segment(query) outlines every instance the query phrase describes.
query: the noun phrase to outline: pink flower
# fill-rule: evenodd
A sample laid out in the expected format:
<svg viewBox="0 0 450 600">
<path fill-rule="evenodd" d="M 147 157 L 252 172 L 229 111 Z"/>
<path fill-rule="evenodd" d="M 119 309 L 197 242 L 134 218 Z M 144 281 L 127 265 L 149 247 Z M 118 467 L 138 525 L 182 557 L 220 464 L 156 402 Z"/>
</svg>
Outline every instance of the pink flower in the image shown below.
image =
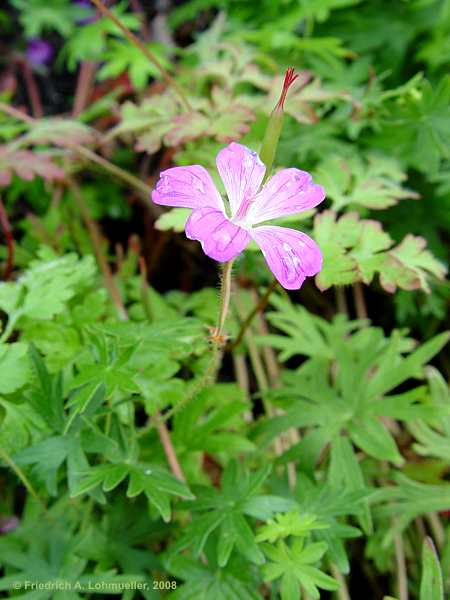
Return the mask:
<svg viewBox="0 0 450 600">
<path fill-rule="evenodd" d="M 266 170 L 257 153 L 238 143 L 231 143 L 217 154 L 216 163 L 227 193 L 229 202 L 229 212 L 225 208 L 223 201 L 208 172 L 201 166 L 174 167 L 163 171 L 152 195 L 153 202 L 161 205 L 193 209 L 185 228 L 188 239 L 199 240 L 206 255 L 219 262 L 230 261 L 243 251 L 252 238 L 258 244 L 272 272 L 281 285 L 287 289 L 299 289 L 307 276 L 314 276 L 321 270 L 322 258 L 318 245 L 304 233 L 284 227 L 266 225 L 258 226 L 269 220 L 293 214 L 313 208 L 323 201 L 325 193 L 322 187 L 313 183 L 310 173 L 294 168 L 283 169 L 277 173 L 260 188 Z"/>
</svg>

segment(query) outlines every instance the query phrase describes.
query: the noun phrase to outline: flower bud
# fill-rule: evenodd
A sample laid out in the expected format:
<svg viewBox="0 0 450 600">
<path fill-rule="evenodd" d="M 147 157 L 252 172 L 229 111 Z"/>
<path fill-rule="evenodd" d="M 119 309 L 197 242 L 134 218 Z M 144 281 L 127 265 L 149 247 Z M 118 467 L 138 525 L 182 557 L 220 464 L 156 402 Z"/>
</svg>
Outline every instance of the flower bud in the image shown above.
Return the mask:
<svg viewBox="0 0 450 600">
<path fill-rule="evenodd" d="M 269 177 L 272 167 L 282 128 L 284 115 L 284 104 L 289 88 L 299 76 L 291 66 L 286 72 L 280 97 L 270 116 L 265 132 L 260 153 L 260 157 L 266 167 L 266 171 L 264 181 Z"/>
</svg>

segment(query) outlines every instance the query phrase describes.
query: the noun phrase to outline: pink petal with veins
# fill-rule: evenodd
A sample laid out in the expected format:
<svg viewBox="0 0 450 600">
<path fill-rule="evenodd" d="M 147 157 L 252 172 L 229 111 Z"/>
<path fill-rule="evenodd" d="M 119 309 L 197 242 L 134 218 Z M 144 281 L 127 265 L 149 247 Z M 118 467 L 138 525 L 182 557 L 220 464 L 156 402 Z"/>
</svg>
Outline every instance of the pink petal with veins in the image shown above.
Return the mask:
<svg viewBox="0 0 450 600">
<path fill-rule="evenodd" d="M 280 171 L 270 178 L 259 193 L 255 197 L 248 212 L 247 218 L 250 223 L 256 224 L 276 218 L 298 213 L 313 208 L 323 201 L 326 193 L 322 187 L 313 183 L 310 173 L 294 168 L 288 168 Z"/>
<path fill-rule="evenodd" d="M 245 146 L 233 142 L 219 152 L 216 158 L 217 168 L 222 179 L 230 202 L 231 212 L 233 216 L 236 214 L 242 202 L 247 198 L 254 196 L 257 192 L 263 179 L 266 170 L 264 165 L 257 154 Z"/>
<path fill-rule="evenodd" d="M 255 242 L 259 245 L 268 264 L 275 277 L 285 289 L 299 289 L 307 276 L 315 276 L 322 268 L 322 257 L 319 247 L 310 237 L 303 233 L 289 228 L 274 226 L 261 226 L 252 230 L 251 234 Z"/>
<path fill-rule="evenodd" d="M 200 241 L 205 254 L 219 262 L 225 262 L 234 258 L 244 250 L 250 240 L 250 236 L 247 231 L 229 221 L 227 217 L 220 211 L 218 211 L 213 208 L 206 207 L 193 211 L 186 224 L 185 230 L 187 238 Z"/>
<path fill-rule="evenodd" d="M 193 165 L 184 167 L 173 167 L 161 172 L 160 177 L 155 189 L 152 193 L 152 200 L 157 204 L 168 206 L 180 207 L 197 209 L 208 206 L 224 212 L 224 208 L 222 199 L 212 179 L 206 169 L 198 165 Z"/>
</svg>

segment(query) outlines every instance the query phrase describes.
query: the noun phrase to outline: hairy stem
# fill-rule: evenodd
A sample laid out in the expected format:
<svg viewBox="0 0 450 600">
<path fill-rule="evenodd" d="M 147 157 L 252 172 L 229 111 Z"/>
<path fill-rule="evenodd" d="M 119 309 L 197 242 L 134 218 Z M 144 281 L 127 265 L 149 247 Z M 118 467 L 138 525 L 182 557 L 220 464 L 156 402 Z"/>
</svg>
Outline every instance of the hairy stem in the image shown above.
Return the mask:
<svg viewBox="0 0 450 600">
<path fill-rule="evenodd" d="M 233 260 L 224 263 L 221 279 L 220 300 L 220 306 L 217 327 L 213 335 L 220 341 L 223 336 L 225 323 L 228 313 L 230 304 L 232 275 L 232 270 Z"/>
<path fill-rule="evenodd" d="M 92 0 L 93 4 L 100 10 L 102 14 L 108 18 L 118 27 L 131 43 L 141 50 L 141 51 L 152 64 L 157 68 L 168 85 L 173 88 L 179 97 L 186 110 L 192 111 L 192 108 L 187 98 L 185 93 L 179 84 L 171 76 L 153 53 L 146 47 L 144 43 L 125 26 L 100 0 Z"/>
</svg>

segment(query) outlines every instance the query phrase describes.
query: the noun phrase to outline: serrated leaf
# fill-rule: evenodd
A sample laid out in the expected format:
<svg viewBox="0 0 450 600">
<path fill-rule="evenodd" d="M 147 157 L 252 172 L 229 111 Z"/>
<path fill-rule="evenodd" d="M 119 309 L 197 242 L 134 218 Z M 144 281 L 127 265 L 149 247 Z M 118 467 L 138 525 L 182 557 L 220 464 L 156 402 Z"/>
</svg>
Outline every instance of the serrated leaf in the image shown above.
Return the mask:
<svg viewBox="0 0 450 600">
<path fill-rule="evenodd" d="M 0 344 L 0 394 L 9 394 L 19 389 L 25 385 L 29 379 L 31 374 L 30 363 L 28 353 L 28 347 L 26 343 L 19 342 L 8 344 Z"/>
<path fill-rule="evenodd" d="M 364 219 L 360 219 L 356 213 L 348 213 L 339 218 L 333 211 L 327 210 L 315 216 L 314 227 L 314 235 L 323 253 L 323 268 L 316 278 L 317 284 L 322 291 L 334 285 L 343 285 L 361 281 L 369 285 L 377 272 L 380 277 L 380 282 L 386 291 L 393 293 L 397 287 L 408 290 L 415 289 L 429 290 L 429 280 L 431 276 L 442 279 L 446 270 L 425 247 L 427 242 L 422 238 L 408 234 L 398 246 L 392 248 L 393 241 L 378 221 Z"/>
<path fill-rule="evenodd" d="M 426 240 L 421 237 L 408 234 L 400 244 L 388 252 L 381 269 L 380 280 L 383 287 L 388 291 L 392 293 L 399 287 L 406 290 L 422 289 L 426 292 L 430 292 L 428 280 L 430 274 L 438 279 L 443 279 L 446 272 L 444 265 L 437 260 L 426 248 Z"/>
<path fill-rule="evenodd" d="M 20 178 L 30 182 L 36 176 L 42 177 L 48 181 L 55 181 L 65 179 L 65 174 L 64 170 L 55 164 L 50 156 L 46 153 L 29 150 L 18 150 L 10 149 L 5 145 L 0 151 L 0 186 L 8 186 L 11 182 L 13 173 Z"/>
<path fill-rule="evenodd" d="M 420 195 L 401 186 L 407 177 L 400 168 L 398 162 L 391 158 L 374 154 L 364 158 L 355 155 L 348 159 L 343 159 L 336 157 L 330 157 L 321 162 L 316 170 L 316 178 L 326 189 L 327 195 L 332 201 L 332 208 L 337 211 L 350 207 L 356 207 L 360 206 L 378 210 L 387 208 L 396 204 L 402 199 L 411 198 L 417 199 Z"/>
</svg>

